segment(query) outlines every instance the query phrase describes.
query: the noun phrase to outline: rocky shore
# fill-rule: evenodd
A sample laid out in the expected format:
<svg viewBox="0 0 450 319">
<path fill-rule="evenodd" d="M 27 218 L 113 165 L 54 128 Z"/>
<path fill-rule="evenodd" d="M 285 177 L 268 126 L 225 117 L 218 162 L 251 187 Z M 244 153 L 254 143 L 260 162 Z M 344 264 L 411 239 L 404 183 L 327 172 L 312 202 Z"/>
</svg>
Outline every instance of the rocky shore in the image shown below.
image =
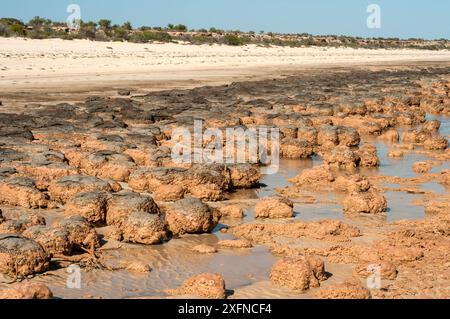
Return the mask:
<svg viewBox="0 0 450 319">
<path fill-rule="evenodd" d="M 392 67 L 377 71 L 361 68 L 327 71 L 260 81 L 235 82 L 225 85 L 135 94 L 131 91 L 114 97 L 92 96 L 80 103 L 31 104 L 19 111 L 0 113 L 0 272 L 6 279 L 0 283 L 0 296 L 31 298 L 67 297 L 100 298 L 166 297 L 188 295 L 206 298 L 249 298 L 266 297 L 289 298 L 450 298 L 450 223 L 449 206 L 450 168 L 449 163 L 450 67 L 442 65 L 423 67 Z M 285 160 L 311 163 L 309 168 L 297 170 L 291 178 L 283 177 L 284 186 L 272 189 L 269 197 L 258 196 L 259 191 L 267 187 L 263 182 L 262 165 L 257 163 L 229 164 L 174 164 L 171 151 L 175 141 L 170 138 L 177 127 L 191 127 L 198 118 L 203 121 L 204 128 L 278 128 L 280 132 L 280 155 Z M 394 192 L 408 194 L 423 213 L 419 218 L 391 218 L 402 210 L 402 202 L 389 200 Z M 339 218 L 305 220 L 301 211 L 331 204 L 339 208 Z M 77 264 L 83 272 L 82 292 L 66 289 L 66 268 Z M 381 287 L 367 287 L 367 279 L 374 275 L 373 266 L 381 279 Z M 249 269 L 248 258 L 261 261 L 260 268 Z M 391 174 L 385 174 L 388 165 L 404 168 Z M 16 287 L 12 283 L 26 280 L 28 287 Z M 411 164 L 407 158 L 419 159 Z"/>
</svg>

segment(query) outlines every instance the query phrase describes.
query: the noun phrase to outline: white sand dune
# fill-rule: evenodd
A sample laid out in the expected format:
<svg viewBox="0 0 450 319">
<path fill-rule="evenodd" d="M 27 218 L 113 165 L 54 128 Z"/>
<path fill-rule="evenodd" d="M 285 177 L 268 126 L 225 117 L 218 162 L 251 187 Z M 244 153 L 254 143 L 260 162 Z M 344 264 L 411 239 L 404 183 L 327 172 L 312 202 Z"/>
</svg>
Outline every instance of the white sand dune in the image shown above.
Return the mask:
<svg viewBox="0 0 450 319">
<path fill-rule="evenodd" d="M 57 39 L 35 40 L 16 38 L 0 38 L 0 89 L 4 90 L 49 87 L 88 85 L 106 85 L 110 83 L 145 81 L 197 80 L 205 77 L 238 76 L 265 71 L 288 70 L 304 66 L 323 66 L 332 65 L 341 66 L 385 62 L 434 61 L 450 61 L 450 51 L 394 50 L 376 50 L 341 48 L 295 48 L 273 47 L 269 48 L 254 46 L 236 47 L 215 45 L 161 44 L 110 43 L 81 40 L 70 41 Z"/>
</svg>

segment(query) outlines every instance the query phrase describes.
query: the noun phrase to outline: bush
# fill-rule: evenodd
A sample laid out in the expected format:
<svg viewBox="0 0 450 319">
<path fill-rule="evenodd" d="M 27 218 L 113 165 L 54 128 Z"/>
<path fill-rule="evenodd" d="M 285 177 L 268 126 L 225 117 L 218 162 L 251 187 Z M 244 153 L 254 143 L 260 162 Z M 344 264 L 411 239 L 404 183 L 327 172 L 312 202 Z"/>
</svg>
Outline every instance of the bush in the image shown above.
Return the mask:
<svg viewBox="0 0 450 319">
<path fill-rule="evenodd" d="M 196 36 L 188 37 L 186 40 L 194 44 L 212 44 L 216 42 L 214 38 L 202 35 L 200 35 Z"/>
<path fill-rule="evenodd" d="M 11 25 L 10 28 L 11 33 L 18 36 L 23 36 L 27 33 L 25 33 L 25 29 L 23 25 L 19 24 L 13 24 L 15 25 Z"/>
<path fill-rule="evenodd" d="M 38 16 L 36 16 L 28 22 L 28 25 L 36 27 L 41 27 L 45 25 L 51 25 L 52 21 L 48 19 L 42 18 Z"/>
<path fill-rule="evenodd" d="M 95 36 L 95 40 L 98 41 L 109 41 L 110 39 L 105 32 L 96 32 Z"/>
<path fill-rule="evenodd" d="M 32 30 L 30 30 L 27 34 L 29 38 L 34 39 L 42 39 L 46 38 L 43 32 L 38 31 L 40 30 L 34 29 Z"/>
<path fill-rule="evenodd" d="M 130 37 L 129 41 L 135 43 L 144 43 L 145 41 L 144 36 L 143 38 L 143 33 L 141 30 L 140 32 L 136 32 L 130 36 Z"/>
<path fill-rule="evenodd" d="M 101 29 L 105 30 L 109 30 L 111 27 L 111 22 L 112 24 L 111 20 L 104 19 L 100 19 L 102 20 L 99 20 L 98 25 L 99 25 Z"/>
<path fill-rule="evenodd" d="M 143 31 L 141 32 L 137 32 L 132 35 L 130 39 L 131 42 L 145 43 L 151 41 L 167 42 L 171 42 L 172 41 L 172 37 L 166 32 L 152 31 Z"/>
<path fill-rule="evenodd" d="M 314 38 L 310 36 L 309 38 L 308 36 L 308 38 L 301 41 L 302 45 L 308 46 L 312 46 L 316 44 L 315 43 Z"/>
<path fill-rule="evenodd" d="M 96 29 L 95 27 L 83 26 L 80 29 L 79 34 L 79 38 L 83 39 L 87 39 L 94 40 L 96 37 Z"/>
<path fill-rule="evenodd" d="M 244 44 L 244 41 L 239 37 L 235 35 L 228 34 L 224 36 L 224 40 L 223 38 L 225 44 L 235 46 L 240 46 Z"/>
<path fill-rule="evenodd" d="M 0 18 L 0 24 L 7 25 L 5 26 L 10 26 L 16 24 L 24 25 L 23 22 L 17 19 L 13 18 Z"/>
<path fill-rule="evenodd" d="M 171 29 L 182 32 L 186 32 L 188 30 L 187 26 L 186 26 L 182 24 L 179 24 L 175 26 Z"/>
<path fill-rule="evenodd" d="M 92 21 L 86 22 L 81 21 L 81 27 L 92 28 L 96 29 L 97 27 L 97 23 Z"/>
<path fill-rule="evenodd" d="M 9 28 L 5 25 L 1 23 L 0 24 L 0 36 L 7 37 L 9 36 Z"/>
<path fill-rule="evenodd" d="M 212 37 L 206 34 L 207 29 L 198 29 L 202 34 L 194 35 L 186 32 L 188 29 L 186 25 L 180 24 L 169 24 L 167 28 L 144 26 L 138 29 L 133 29 L 131 23 L 126 22 L 122 25 L 112 24 L 111 20 L 102 19 L 98 23 L 81 21 L 81 28 L 78 32 L 68 33 L 62 30 L 56 31 L 52 27 L 64 27 L 66 23 L 56 22 L 40 17 L 35 17 L 29 21 L 29 29 L 22 21 L 12 18 L 0 18 L 0 36 L 6 37 L 13 36 L 24 36 L 35 39 L 54 38 L 72 39 L 76 38 L 103 41 L 121 41 L 125 40 L 144 43 L 151 41 L 170 42 L 174 40 L 184 41 L 194 44 L 209 44 L 218 43 L 235 46 L 239 46 L 251 43 L 264 46 L 269 46 L 273 45 L 294 47 L 305 46 L 338 47 L 368 48 L 372 49 L 385 48 L 389 49 L 396 48 L 405 48 L 429 50 L 450 50 L 450 42 L 445 39 L 440 39 L 436 42 L 428 42 L 422 39 L 411 38 L 406 41 L 395 38 L 367 38 L 331 35 L 316 37 L 306 33 L 291 34 L 294 38 L 284 39 L 277 33 L 268 32 L 264 39 L 258 39 L 253 30 L 243 34 L 240 30 L 226 32 L 211 26 L 209 31 L 220 35 L 222 37 Z M 168 29 L 184 33 L 173 38 L 167 33 Z M 259 32 L 264 35 L 264 30 Z"/>
<path fill-rule="evenodd" d="M 129 37 L 128 32 L 128 31 L 122 28 L 116 28 L 118 29 L 114 29 L 113 35 L 113 39 L 116 41 L 119 41 L 128 40 Z"/>
<path fill-rule="evenodd" d="M 66 33 L 62 34 L 58 37 L 65 40 L 73 40 L 77 37 L 75 36 L 77 35 Z"/>
<path fill-rule="evenodd" d="M 144 36 L 147 41 L 155 41 L 168 42 L 172 41 L 172 37 L 166 32 L 144 32 Z"/>
<path fill-rule="evenodd" d="M 131 31 L 133 28 L 131 23 L 129 22 L 125 22 L 122 27 L 124 29 L 128 31 Z"/>
</svg>

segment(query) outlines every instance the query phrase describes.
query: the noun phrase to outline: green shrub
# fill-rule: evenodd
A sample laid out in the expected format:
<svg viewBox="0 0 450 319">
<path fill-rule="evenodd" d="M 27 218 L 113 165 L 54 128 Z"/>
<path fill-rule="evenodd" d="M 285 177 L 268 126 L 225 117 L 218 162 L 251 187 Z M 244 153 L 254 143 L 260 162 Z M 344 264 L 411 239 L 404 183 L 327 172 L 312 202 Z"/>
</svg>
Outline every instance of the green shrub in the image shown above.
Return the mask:
<svg viewBox="0 0 450 319">
<path fill-rule="evenodd" d="M 128 22 L 125 22 L 122 26 L 122 28 L 128 31 L 131 31 L 133 28 L 131 23 L 127 21 Z"/>
<path fill-rule="evenodd" d="M 105 41 L 110 41 L 110 39 L 106 33 L 104 32 L 97 32 L 96 31 L 94 40 L 98 41 L 102 41 L 107 42 Z"/>
<path fill-rule="evenodd" d="M 7 37 L 9 36 L 9 29 L 5 24 L 1 23 L 0 24 L 0 36 Z"/>
<path fill-rule="evenodd" d="M 16 24 L 24 26 L 23 22 L 17 19 L 13 18 L 0 18 L 0 24 L 7 26 L 9 26 L 16 25 Z"/>
<path fill-rule="evenodd" d="M 38 16 L 36 16 L 28 22 L 28 25 L 36 27 L 41 27 L 45 25 L 51 25 L 52 23 L 52 21 L 48 19 L 42 18 Z"/>
<path fill-rule="evenodd" d="M 172 37 L 166 32 L 152 31 L 143 31 L 139 32 L 135 32 L 130 38 L 130 41 L 135 42 L 141 43 L 145 43 L 151 41 L 167 42 L 171 42 L 172 41 Z"/>
<path fill-rule="evenodd" d="M 46 34 L 37 29 L 33 29 L 35 30 L 29 30 L 31 31 L 27 32 L 28 37 L 32 39 L 43 39 L 47 38 Z"/>
<path fill-rule="evenodd" d="M 176 25 L 171 29 L 182 32 L 186 32 L 188 30 L 187 26 L 186 26 L 182 24 L 177 24 L 179 25 Z"/>
<path fill-rule="evenodd" d="M 196 36 L 188 37 L 186 40 L 194 44 L 212 44 L 216 42 L 214 38 L 202 35 L 198 35 Z"/>
<path fill-rule="evenodd" d="M 83 39 L 87 39 L 94 40 L 96 37 L 96 27 L 90 26 L 81 26 L 80 30 L 79 31 L 79 38 Z"/>
<path fill-rule="evenodd" d="M 9 29 L 13 35 L 21 36 L 23 36 L 27 33 L 25 33 L 25 29 L 23 25 L 21 24 L 14 24 L 12 25 L 11 25 Z"/>
<path fill-rule="evenodd" d="M 101 29 L 105 30 L 109 30 L 111 27 L 111 22 L 112 24 L 111 20 L 103 19 L 102 19 L 98 21 L 98 24 Z"/>
<path fill-rule="evenodd" d="M 122 28 L 115 28 L 113 32 L 113 38 L 115 41 L 119 41 L 128 40 L 129 36 L 129 34 L 127 30 Z"/>
<path fill-rule="evenodd" d="M 223 38 L 225 44 L 233 46 L 240 46 L 244 44 L 244 41 L 239 37 L 235 35 L 229 34 L 228 34 L 224 36 L 224 40 Z"/>
<path fill-rule="evenodd" d="M 35 17 L 29 21 L 30 29 L 20 20 L 12 18 L 0 18 L 0 36 L 6 37 L 13 36 L 24 36 L 37 39 L 52 38 L 75 39 L 90 39 L 100 41 L 121 41 L 126 40 L 145 43 L 150 41 L 169 42 L 176 40 L 184 41 L 194 44 L 209 44 L 218 43 L 235 46 L 239 46 L 252 43 L 262 46 L 269 46 L 273 45 L 294 47 L 307 46 L 364 48 L 375 49 L 384 48 L 388 49 L 399 48 L 406 48 L 428 50 L 450 50 L 450 42 L 445 39 L 440 39 L 433 43 L 417 38 L 411 38 L 406 41 L 398 38 L 367 38 L 331 35 L 316 37 L 307 33 L 289 34 L 296 37 L 289 40 L 282 39 L 279 33 L 267 32 L 268 37 L 261 40 L 254 39 L 255 32 L 251 31 L 244 33 L 238 30 L 226 32 L 211 26 L 209 32 L 226 36 L 219 38 L 211 37 L 204 34 L 194 35 L 187 33 L 188 27 L 182 24 L 169 24 L 166 28 L 145 26 L 134 30 L 130 22 L 126 22 L 122 25 L 112 24 L 111 20 L 102 19 L 98 23 L 81 21 L 81 27 L 79 31 L 74 33 L 53 30 L 53 27 L 62 27 L 67 24 L 39 17 Z M 167 29 L 178 31 L 183 33 L 174 37 L 167 33 Z M 207 29 L 197 29 L 198 32 L 207 33 Z M 263 30 L 259 34 L 266 34 Z M 331 40 L 331 44 L 325 39 Z"/>
<path fill-rule="evenodd" d="M 82 29 L 83 27 L 96 29 L 97 27 L 97 23 L 92 21 L 86 22 L 81 21 L 80 25 Z"/>
</svg>

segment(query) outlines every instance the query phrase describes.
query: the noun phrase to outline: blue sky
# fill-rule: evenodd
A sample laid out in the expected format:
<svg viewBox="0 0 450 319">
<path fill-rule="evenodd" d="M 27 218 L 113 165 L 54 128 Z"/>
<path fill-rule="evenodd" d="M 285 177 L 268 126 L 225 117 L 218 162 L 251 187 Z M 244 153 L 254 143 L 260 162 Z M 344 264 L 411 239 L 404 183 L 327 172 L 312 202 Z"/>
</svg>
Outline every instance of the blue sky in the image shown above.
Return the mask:
<svg viewBox="0 0 450 319">
<path fill-rule="evenodd" d="M 100 0 L 15 0 L 2 2 L 0 9 L 0 17 L 15 17 L 26 21 L 37 15 L 65 22 L 68 15 L 65 8 L 72 3 L 80 4 L 82 19 L 98 21 L 101 17 L 111 19 L 115 23 L 122 23 L 128 20 L 135 26 L 165 26 L 169 23 L 184 23 L 190 28 L 209 27 L 213 26 L 226 29 L 239 29 L 245 31 L 266 31 L 300 33 L 351 35 L 374 37 L 398 37 L 402 38 L 417 37 L 430 39 L 435 38 L 450 38 L 450 1 L 445 0 L 297 0 Z M 382 22 L 381 29 L 367 29 L 366 21 L 369 14 L 366 11 L 368 4 L 380 4 Z"/>
</svg>

